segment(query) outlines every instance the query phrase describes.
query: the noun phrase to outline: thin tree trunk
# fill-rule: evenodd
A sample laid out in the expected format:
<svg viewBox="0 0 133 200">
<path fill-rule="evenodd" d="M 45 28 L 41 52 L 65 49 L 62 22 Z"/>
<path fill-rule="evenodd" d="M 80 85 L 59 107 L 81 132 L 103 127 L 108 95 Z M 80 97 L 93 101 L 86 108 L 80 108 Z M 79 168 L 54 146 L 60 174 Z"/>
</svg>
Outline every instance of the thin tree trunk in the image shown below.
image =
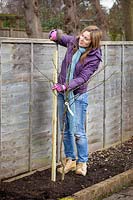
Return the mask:
<svg viewBox="0 0 133 200">
<path fill-rule="evenodd" d="M 24 0 L 24 10 L 25 16 L 26 26 L 26 30 L 28 37 L 35 38 L 42 38 L 42 29 L 40 20 L 39 15 L 39 9 L 38 0 Z"/>
<path fill-rule="evenodd" d="M 98 25 L 101 29 L 103 33 L 103 40 L 107 40 L 109 39 L 107 35 L 107 20 L 105 15 L 102 9 L 100 4 L 100 0 L 90 0 L 91 5 L 92 4 L 94 11 L 95 9 L 96 20 L 97 24 L 95 25 Z"/>
<path fill-rule="evenodd" d="M 124 25 L 125 35 L 125 39 L 128 41 L 132 41 L 133 39 L 133 0 L 128 0 L 124 1 L 126 0 L 121 0 L 123 12 L 124 18 Z"/>
<path fill-rule="evenodd" d="M 65 28 L 65 32 L 69 34 L 74 33 L 76 33 L 79 28 L 79 19 L 77 11 L 77 5 L 75 0 L 64 0 L 65 7 L 64 10 L 64 20 Z"/>
</svg>

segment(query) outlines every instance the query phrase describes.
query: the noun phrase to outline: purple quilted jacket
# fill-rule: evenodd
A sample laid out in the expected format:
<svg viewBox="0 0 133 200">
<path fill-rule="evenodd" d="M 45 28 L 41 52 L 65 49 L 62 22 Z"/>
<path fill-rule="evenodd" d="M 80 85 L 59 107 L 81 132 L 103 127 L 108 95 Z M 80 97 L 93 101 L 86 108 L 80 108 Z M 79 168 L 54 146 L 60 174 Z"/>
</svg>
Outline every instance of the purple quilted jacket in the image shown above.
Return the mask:
<svg viewBox="0 0 133 200">
<path fill-rule="evenodd" d="M 90 78 L 93 73 L 98 69 L 99 64 L 101 60 L 101 49 L 93 49 L 93 51 L 92 49 L 86 58 L 85 58 L 84 62 L 81 63 L 80 61 L 76 64 L 75 68 L 74 77 L 70 82 L 68 87 L 70 90 L 74 90 L 74 94 L 78 94 L 77 93 L 81 94 L 86 92 L 87 90 L 87 82 Z M 64 60 L 63 61 L 61 66 L 61 70 L 58 79 L 58 83 L 63 84 L 67 83 L 66 82 L 66 75 L 68 67 L 70 66 L 73 54 L 73 47 L 78 44 L 78 39 L 74 36 L 66 35 L 62 35 L 59 41 L 57 41 L 59 44 L 65 47 L 67 47 L 67 49 Z"/>
</svg>

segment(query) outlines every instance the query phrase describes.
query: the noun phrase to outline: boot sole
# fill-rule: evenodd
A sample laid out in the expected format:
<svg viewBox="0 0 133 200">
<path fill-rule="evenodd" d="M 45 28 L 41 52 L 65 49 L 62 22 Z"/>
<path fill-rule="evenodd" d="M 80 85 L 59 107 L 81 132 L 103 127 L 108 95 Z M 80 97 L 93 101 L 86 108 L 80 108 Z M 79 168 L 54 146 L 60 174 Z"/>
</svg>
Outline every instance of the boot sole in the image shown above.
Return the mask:
<svg viewBox="0 0 133 200">
<path fill-rule="evenodd" d="M 78 175 L 86 176 L 86 172 L 84 175 L 82 172 L 76 172 L 78 171 L 74 172 Z"/>
</svg>

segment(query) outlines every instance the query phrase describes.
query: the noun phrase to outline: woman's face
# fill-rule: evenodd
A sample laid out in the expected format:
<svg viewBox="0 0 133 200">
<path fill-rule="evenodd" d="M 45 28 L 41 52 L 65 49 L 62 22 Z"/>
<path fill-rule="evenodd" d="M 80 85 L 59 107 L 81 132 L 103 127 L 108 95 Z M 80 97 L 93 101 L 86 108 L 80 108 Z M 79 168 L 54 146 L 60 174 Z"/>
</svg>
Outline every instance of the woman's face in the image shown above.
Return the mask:
<svg viewBox="0 0 133 200">
<path fill-rule="evenodd" d="M 89 46 L 91 42 L 90 36 L 90 32 L 86 31 L 82 33 L 79 38 L 79 45 L 80 47 L 84 47 L 85 48 Z"/>
</svg>

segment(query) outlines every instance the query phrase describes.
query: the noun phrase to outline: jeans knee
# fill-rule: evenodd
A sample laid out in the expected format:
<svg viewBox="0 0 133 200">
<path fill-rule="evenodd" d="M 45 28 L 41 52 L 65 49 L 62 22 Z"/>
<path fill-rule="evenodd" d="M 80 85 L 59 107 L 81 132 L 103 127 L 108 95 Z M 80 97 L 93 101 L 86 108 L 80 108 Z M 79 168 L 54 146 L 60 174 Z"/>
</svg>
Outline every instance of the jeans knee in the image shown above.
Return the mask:
<svg viewBox="0 0 133 200">
<path fill-rule="evenodd" d="M 75 141 L 78 142 L 80 138 L 80 135 L 75 135 Z"/>
<path fill-rule="evenodd" d="M 85 140 L 86 142 L 87 137 L 86 139 L 86 135 L 83 135 L 75 134 L 75 142 L 78 143 L 84 143 Z"/>
</svg>

